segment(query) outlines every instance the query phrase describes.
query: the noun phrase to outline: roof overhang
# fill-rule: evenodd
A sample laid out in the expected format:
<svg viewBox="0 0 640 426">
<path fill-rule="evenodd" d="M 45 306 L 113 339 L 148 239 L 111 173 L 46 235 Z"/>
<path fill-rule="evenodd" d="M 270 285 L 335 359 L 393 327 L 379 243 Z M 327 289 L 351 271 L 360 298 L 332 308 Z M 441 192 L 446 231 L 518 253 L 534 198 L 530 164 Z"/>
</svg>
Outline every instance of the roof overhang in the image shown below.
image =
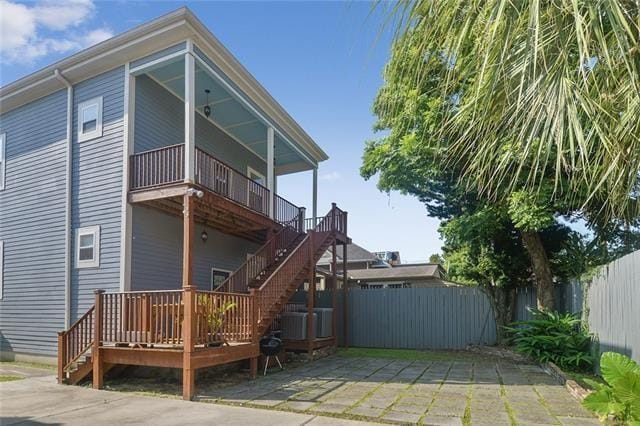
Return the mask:
<svg viewBox="0 0 640 426">
<path fill-rule="evenodd" d="M 185 40 L 190 39 L 210 58 L 231 81 L 286 134 L 317 162 L 327 160 L 328 156 L 284 109 L 218 40 L 188 8 L 183 7 L 77 53 L 7 85 L 0 89 L 0 113 L 4 113 L 66 87 L 54 74 L 57 69 L 69 81 L 74 84 L 101 73 L 148 55 Z"/>
</svg>

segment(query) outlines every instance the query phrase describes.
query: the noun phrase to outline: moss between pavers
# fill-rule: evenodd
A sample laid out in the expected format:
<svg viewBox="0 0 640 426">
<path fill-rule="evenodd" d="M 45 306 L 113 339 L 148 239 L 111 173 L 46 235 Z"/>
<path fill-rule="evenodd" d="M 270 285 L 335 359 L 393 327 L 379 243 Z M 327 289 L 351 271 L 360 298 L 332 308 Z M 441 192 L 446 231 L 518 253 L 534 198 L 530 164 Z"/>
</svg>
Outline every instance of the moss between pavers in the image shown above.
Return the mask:
<svg viewBox="0 0 640 426">
<path fill-rule="evenodd" d="M 7 382 L 21 380 L 25 378 L 22 376 L 4 375 L 0 375 L 0 382 Z"/>
<path fill-rule="evenodd" d="M 56 366 L 48 364 L 41 363 L 37 363 L 18 361 L 0 361 L 0 365 L 20 366 L 21 367 L 33 368 L 47 370 L 56 371 Z"/>
</svg>

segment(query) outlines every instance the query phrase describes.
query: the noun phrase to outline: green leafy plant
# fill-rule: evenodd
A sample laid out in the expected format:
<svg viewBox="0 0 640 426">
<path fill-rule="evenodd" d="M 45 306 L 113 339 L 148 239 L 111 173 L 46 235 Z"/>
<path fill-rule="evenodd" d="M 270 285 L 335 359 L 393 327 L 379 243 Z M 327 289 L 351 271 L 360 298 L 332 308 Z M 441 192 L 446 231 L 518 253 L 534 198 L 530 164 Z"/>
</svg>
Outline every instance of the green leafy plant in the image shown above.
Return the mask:
<svg viewBox="0 0 640 426">
<path fill-rule="evenodd" d="M 201 314 L 204 318 L 207 324 L 208 331 L 212 336 L 218 333 L 223 324 L 226 313 L 236 307 L 236 304 L 230 301 L 221 302 L 220 304 L 214 303 L 217 302 L 213 298 L 206 296 L 199 296 L 198 304 L 201 310 Z"/>
<path fill-rule="evenodd" d="M 595 391 L 588 395 L 583 401 L 584 406 L 599 415 L 602 422 L 610 417 L 618 424 L 631 425 L 640 425 L 640 366 L 627 356 L 613 352 L 606 352 L 602 354 L 600 364 L 601 372 L 606 384 L 591 380 L 585 379 Z"/>
<path fill-rule="evenodd" d="M 591 366 L 593 362 L 590 352 L 591 337 L 583 326 L 579 317 L 574 314 L 562 314 L 554 312 L 529 309 L 533 316 L 531 320 L 516 322 L 505 328 L 517 352 L 527 355 L 540 362 L 552 362 L 564 369 L 577 370 L 583 370 Z"/>
</svg>

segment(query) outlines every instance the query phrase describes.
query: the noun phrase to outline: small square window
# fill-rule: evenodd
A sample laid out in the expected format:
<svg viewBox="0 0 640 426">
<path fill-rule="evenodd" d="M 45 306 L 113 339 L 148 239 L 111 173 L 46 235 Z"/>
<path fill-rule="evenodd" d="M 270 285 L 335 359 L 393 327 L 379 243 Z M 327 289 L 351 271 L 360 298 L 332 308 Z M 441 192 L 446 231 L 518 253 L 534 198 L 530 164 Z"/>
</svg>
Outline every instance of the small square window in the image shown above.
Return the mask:
<svg viewBox="0 0 640 426">
<path fill-rule="evenodd" d="M 79 268 L 86 268 L 99 267 L 100 230 L 99 226 L 81 228 L 77 230 L 76 267 Z"/>
<path fill-rule="evenodd" d="M 81 142 L 103 136 L 102 125 L 103 97 L 99 97 L 94 99 L 80 103 L 78 106 L 78 141 Z"/>
</svg>

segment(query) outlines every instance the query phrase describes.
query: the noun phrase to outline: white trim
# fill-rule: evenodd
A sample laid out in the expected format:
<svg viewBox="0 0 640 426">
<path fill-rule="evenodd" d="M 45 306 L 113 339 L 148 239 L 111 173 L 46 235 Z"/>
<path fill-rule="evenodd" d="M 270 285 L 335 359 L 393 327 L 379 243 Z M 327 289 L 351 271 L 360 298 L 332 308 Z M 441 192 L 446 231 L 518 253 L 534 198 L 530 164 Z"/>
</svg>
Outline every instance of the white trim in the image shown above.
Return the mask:
<svg viewBox="0 0 640 426">
<path fill-rule="evenodd" d="M 293 149 L 311 166 L 315 167 L 318 164 L 312 160 L 304 153 L 300 149 L 300 148 L 281 132 L 249 102 L 244 97 L 244 96 L 233 87 L 201 58 L 196 54 L 194 54 L 195 59 L 216 79 L 217 79 L 219 84 L 223 85 L 226 90 L 233 95 L 248 109 L 264 123 L 268 127 L 273 127 L 279 136 Z"/>
<path fill-rule="evenodd" d="M 131 63 L 127 61 L 126 67 L 128 70 L 127 74 L 139 75 L 145 72 L 148 72 L 158 68 L 166 62 L 171 62 L 172 59 L 178 58 L 184 55 L 188 51 L 185 49 L 181 49 L 181 50 L 164 56 L 144 64 L 138 66 L 134 68 L 128 69 Z M 165 50 L 162 49 L 158 51 Z"/>
<path fill-rule="evenodd" d="M 103 97 L 101 96 L 79 103 L 77 109 L 77 136 L 78 142 L 83 142 L 103 136 Z M 96 116 L 96 126 L 94 130 L 87 132 L 83 131 L 83 111 L 91 107 L 97 107 Z"/>
<path fill-rule="evenodd" d="M 250 166 L 247 166 L 247 177 L 252 180 L 251 175 L 256 175 L 262 179 L 264 183 L 266 183 L 266 179 L 264 175 L 261 173 L 257 171 Z M 267 185 L 262 184 L 265 186 Z"/>
<path fill-rule="evenodd" d="M 313 169 L 312 186 L 312 211 L 313 223 L 315 224 L 317 221 L 318 209 L 317 211 L 318 201 L 317 197 L 318 193 L 318 169 L 317 167 Z"/>
<path fill-rule="evenodd" d="M 195 61 L 193 51 L 193 44 L 191 40 L 187 40 L 186 46 L 188 51 L 184 54 L 185 62 L 184 75 L 184 124 L 185 152 L 184 157 L 185 163 L 184 172 L 185 170 L 184 180 L 188 183 L 195 183 L 195 103 L 196 99 L 195 94 Z"/>
<path fill-rule="evenodd" d="M 73 101 L 74 89 L 70 82 L 56 68 L 55 75 L 67 88 L 66 140 L 65 183 L 65 239 L 64 243 L 65 249 L 65 266 L 64 270 L 65 274 L 65 312 L 64 321 L 65 329 L 69 328 L 71 324 L 71 275 L 72 247 L 72 221 L 71 217 L 72 201 L 72 152 L 73 124 Z"/>
<path fill-rule="evenodd" d="M 4 241 L 0 239 L 0 300 L 2 300 L 4 295 Z"/>
<path fill-rule="evenodd" d="M 135 116 L 135 90 L 136 79 L 135 75 L 129 72 L 130 62 L 125 63 L 124 102 L 124 109 L 123 120 L 124 130 L 123 147 L 122 152 L 123 156 L 121 209 L 121 227 L 120 258 L 120 281 L 119 285 L 120 291 L 130 291 L 131 285 L 132 221 L 132 206 L 128 203 L 129 167 L 129 157 L 134 152 Z"/>
<path fill-rule="evenodd" d="M 76 255 L 75 259 L 76 261 L 76 269 L 87 268 L 98 268 L 100 265 L 100 226 L 92 226 L 88 227 L 78 228 L 76 231 L 76 246 L 75 251 Z M 93 257 L 89 260 L 80 260 L 80 248 L 81 250 L 80 242 L 81 236 L 85 235 L 93 235 L 93 240 L 92 251 Z M 89 248 L 88 246 L 81 248 Z"/>
<path fill-rule="evenodd" d="M 6 133 L 2 133 L 0 136 L 0 190 L 5 190 L 6 166 Z"/>
<path fill-rule="evenodd" d="M 275 215 L 274 208 L 274 197 L 275 193 L 274 184 L 274 154 L 275 148 L 274 133 L 274 129 L 271 127 L 267 127 L 267 176 L 266 185 L 269 190 L 269 216 L 273 219 Z"/>
<path fill-rule="evenodd" d="M 213 287 L 213 279 L 214 271 L 216 271 L 226 273 L 227 273 L 229 277 L 233 272 L 233 271 L 226 269 L 215 267 L 211 267 L 210 272 L 210 280 L 209 285 L 211 289 L 211 291 L 216 291 Z"/>
</svg>

